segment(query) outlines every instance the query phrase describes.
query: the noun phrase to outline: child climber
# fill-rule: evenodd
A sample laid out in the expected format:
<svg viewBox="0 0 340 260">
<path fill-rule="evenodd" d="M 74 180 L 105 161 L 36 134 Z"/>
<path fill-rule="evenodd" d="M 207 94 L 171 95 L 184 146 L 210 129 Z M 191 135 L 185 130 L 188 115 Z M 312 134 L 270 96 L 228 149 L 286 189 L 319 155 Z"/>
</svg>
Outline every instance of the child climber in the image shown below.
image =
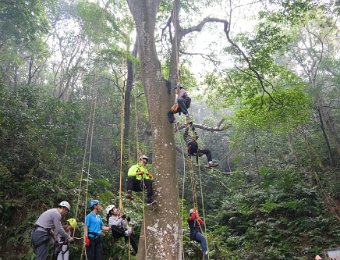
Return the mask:
<svg viewBox="0 0 340 260">
<path fill-rule="evenodd" d="M 188 155 L 191 156 L 197 156 L 201 157 L 204 153 L 206 155 L 208 162 L 208 167 L 217 167 L 218 163 L 213 161 L 212 158 L 211 151 L 207 149 L 202 149 L 202 150 L 198 148 L 198 144 L 197 142 L 198 136 L 192 123 L 186 124 L 186 126 L 185 131 L 183 137 L 187 145 L 188 151 Z"/>
<path fill-rule="evenodd" d="M 68 241 L 63 238 L 60 234 L 58 234 L 55 239 L 55 253 L 54 251 L 57 260 L 68 260 L 70 255 L 69 249 L 69 245 Z M 72 218 L 68 219 L 67 220 L 67 224 L 63 226 L 65 232 L 71 236 L 75 230 L 77 226 L 77 222 L 76 219 Z"/>
</svg>

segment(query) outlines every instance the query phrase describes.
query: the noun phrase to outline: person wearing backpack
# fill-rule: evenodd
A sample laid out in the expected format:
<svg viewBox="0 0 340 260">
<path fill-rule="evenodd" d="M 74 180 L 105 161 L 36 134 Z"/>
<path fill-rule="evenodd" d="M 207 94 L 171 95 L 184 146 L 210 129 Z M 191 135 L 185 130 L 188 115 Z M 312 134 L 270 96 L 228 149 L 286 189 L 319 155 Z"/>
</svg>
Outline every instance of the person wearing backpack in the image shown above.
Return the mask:
<svg viewBox="0 0 340 260">
<path fill-rule="evenodd" d="M 106 208 L 107 216 L 107 222 L 112 231 L 112 237 L 114 238 L 114 242 L 115 241 L 123 236 L 127 245 L 130 241 L 130 243 L 134 251 L 134 254 L 137 254 L 138 248 L 138 247 L 134 238 L 132 234 L 132 228 L 129 224 L 130 220 L 130 217 L 127 217 L 119 212 L 119 209 L 116 208 L 115 205 L 110 205 Z"/>
<path fill-rule="evenodd" d="M 191 103 L 191 99 L 188 94 L 185 90 L 183 85 L 180 83 L 178 83 L 175 88 L 175 89 L 177 96 L 177 102 L 173 105 L 168 113 L 168 119 L 170 123 L 175 123 L 176 121 L 174 115 L 174 114 L 179 113 L 179 116 L 182 112 L 186 117 L 186 123 L 188 123 L 192 122 L 192 120 L 189 114 L 188 109 L 189 108 Z"/>
</svg>

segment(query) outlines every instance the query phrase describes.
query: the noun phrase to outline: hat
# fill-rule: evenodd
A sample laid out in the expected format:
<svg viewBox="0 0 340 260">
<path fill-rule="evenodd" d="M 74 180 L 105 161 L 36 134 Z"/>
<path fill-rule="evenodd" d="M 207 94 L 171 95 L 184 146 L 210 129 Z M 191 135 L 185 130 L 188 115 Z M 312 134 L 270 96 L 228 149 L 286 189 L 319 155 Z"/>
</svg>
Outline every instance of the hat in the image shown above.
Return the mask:
<svg viewBox="0 0 340 260">
<path fill-rule="evenodd" d="M 105 210 L 106 210 L 107 214 L 114 208 L 115 208 L 115 205 L 111 205 L 107 206 Z"/>
<path fill-rule="evenodd" d="M 99 200 L 91 200 L 90 202 L 89 200 L 88 207 L 88 208 L 92 208 L 95 204 L 96 205 L 100 203 Z"/>
<path fill-rule="evenodd" d="M 71 218 L 66 221 L 68 222 L 70 226 L 72 226 L 73 229 L 76 229 L 77 225 L 77 221 L 73 218 Z"/>
<path fill-rule="evenodd" d="M 67 201 L 63 201 L 59 203 L 60 208 L 61 207 L 64 207 L 68 209 L 69 211 L 70 209 L 70 205 Z"/>
<path fill-rule="evenodd" d="M 149 159 L 146 155 L 142 155 L 140 158 L 140 160 L 145 160 L 149 161 Z"/>
<path fill-rule="evenodd" d="M 173 88 L 175 89 L 180 88 L 180 89 L 184 88 L 183 84 L 179 83 Z"/>
</svg>

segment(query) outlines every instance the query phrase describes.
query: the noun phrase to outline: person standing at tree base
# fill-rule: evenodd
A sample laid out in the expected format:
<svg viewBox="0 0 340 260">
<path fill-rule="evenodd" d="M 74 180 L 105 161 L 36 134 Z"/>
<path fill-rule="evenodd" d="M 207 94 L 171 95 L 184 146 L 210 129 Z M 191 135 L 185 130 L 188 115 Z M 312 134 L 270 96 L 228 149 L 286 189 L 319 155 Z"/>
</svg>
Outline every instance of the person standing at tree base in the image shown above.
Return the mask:
<svg viewBox="0 0 340 260">
<path fill-rule="evenodd" d="M 69 242 L 74 241 L 70 234 L 66 233 L 62 226 L 61 221 L 62 216 L 67 214 L 70 209 L 70 205 L 67 201 L 63 201 L 59 203 L 58 208 L 49 209 L 41 214 L 35 223 L 33 229 L 31 233 L 31 240 L 34 247 L 34 251 L 36 255 L 36 260 L 46 260 L 48 255 L 48 249 L 49 243 L 52 237 L 52 230 L 55 236 L 60 235 L 65 241 Z"/>
</svg>

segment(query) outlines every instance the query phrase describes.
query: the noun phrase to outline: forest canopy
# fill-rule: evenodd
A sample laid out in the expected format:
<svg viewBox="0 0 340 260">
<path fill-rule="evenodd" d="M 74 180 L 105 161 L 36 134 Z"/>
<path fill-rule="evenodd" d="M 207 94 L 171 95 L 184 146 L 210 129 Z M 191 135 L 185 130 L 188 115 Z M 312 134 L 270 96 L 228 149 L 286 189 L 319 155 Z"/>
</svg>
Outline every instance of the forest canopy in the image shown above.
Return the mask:
<svg viewBox="0 0 340 260">
<path fill-rule="evenodd" d="M 327 260 L 326 249 L 340 248 L 340 80 L 339 1 L 283 0 L 237 1 L 147 0 L 84 0 L 12 1 L 0 0 L 0 194 L 0 259 L 35 259 L 29 233 L 40 214 L 64 201 L 70 202 L 72 208 L 65 219 L 74 217 L 78 223 L 74 236 L 82 238 L 70 245 L 70 259 L 85 258 L 83 243 L 85 217 L 90 211 L 87 206 L 89 200 L 98 199 L 104 208 L 113 203 L 132 219 L 131 224 L 139 246 L 137 255 L 132 255 L 123 240 L 114 241 L 110 232 L 103 234 L 104 259 L 192 259 L 202 259 L 201 246 L 189 237 L 188 217 L 190 209 L 196 207 L 205 223 L 203 233 L 208 241 L 208 259 L 313 259 L 317 254 Z M 183 136 L 187 123 L 184 115 L 174 114 L 179 125 L 168 123 L 167 114 L 174 102 L 176 85 L 180 82 L 191 98 L 189 114 L 198 135 L 198 148 L 210 150 L 217 167 L 212 168 L 204 156 L 189 156 Z M 155 205 L 148 208 L 140 191 L 131 202 L 125 196 L 129 168 L 137 162 L 141 155 L 147 155 L 153 178 Z M 100 213 L 106 226 L 106 214 L 104 210 Z"/>
</svg>

